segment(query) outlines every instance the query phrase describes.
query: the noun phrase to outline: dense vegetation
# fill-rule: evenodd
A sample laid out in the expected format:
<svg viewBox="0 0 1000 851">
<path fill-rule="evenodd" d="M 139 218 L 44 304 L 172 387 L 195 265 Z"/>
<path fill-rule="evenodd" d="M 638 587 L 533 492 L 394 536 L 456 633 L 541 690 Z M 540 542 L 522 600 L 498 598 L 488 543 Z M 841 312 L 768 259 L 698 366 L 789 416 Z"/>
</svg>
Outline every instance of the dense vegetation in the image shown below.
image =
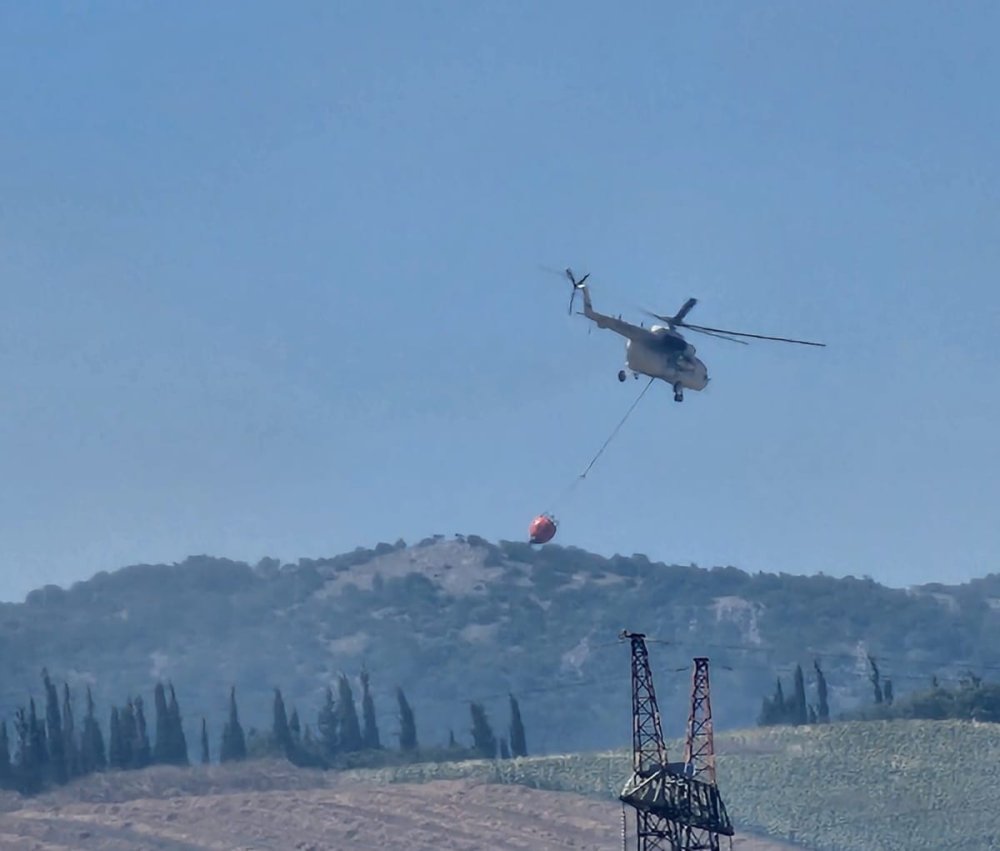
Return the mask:
<svg viewBox="0 0 1000 851">
<path fill-rule="evenodd" d="M 237 762 L 251 758 L 282 757 L 297 765 L 325 769 L 343 769 L 432 761 L 474 759 L 509 759 L 527 755 L 526 734 L 517 699 L 509 694 L 510 732 L 496 736 L 484 706 L 471 702 L 471 745 L 461 746 L 451 731 L 447 748 L 421 747 L 417 738 L 415 713 L 401 687 L 396 690 L 400 726 L 398 751 L 383 746 L 367 670 L 361 670 L 361 716 L 347 675 L 339 676 L 336 698 L 329 686 L 315 719 L 316 734 L 308 721 L 303 724 L 295 707 L 289 716 L 281 690 L 274 689 L 271 729 L 245 731 L 240 720 L 235 687 L 230 690 L 228 715 L 222 729 L 218 752 L 219 762 Z M 106 739 L 99 722 L 90 688 L 86 692 L 85 712 L 80 729 L 76 729 L 74 701 L 67 683 L 60 691 L 43 668 L 44 715 L 33 697 L 15 713 L 13 742 L 9 734 L 6 719 L 0 719 L 0 787 L 30 795 L 99 772 L 136 770 L 156 765 L 190 766 L 189 750 L 174 684 L 157 683 L 154 689 L 155 739 L 150 733 L 142 696 L 129 697 L 122 706 L 111 706 Z M 212 760 L 207 721 L 202 717 L 198 751 L 202 765 Z"/>
<path fill-rule="evenodd" d="M 504 542 L 495 545 L 473 537 L 429 539 L 411 547 L 399 542 L 329 558 L 286 564 L 267 558 L 255 565 L 200 556 L 172 565 L 136 565 L 63 589 L 51 586 L 30 593 L 23 604 L 0 604 L 0 717 L 10 718 L 37 684 L 40 667 L 58 662 L 57 678 L 82 696 L 89 684 L 96 704 L 107 707 L 137 690 L 148 695 L 159 680 L 183 686 L 184 734 L 190 743 L 199 741 L 201 717 L 217 732 L 227 718 L 229 689 L 235 685 L 248 727 L 268 728 L 275 686 L 280 688 L 289 707 L 319 707 L 342 671 L 373 670 L 370 688 L 382 725 L 398 736 L 395 688 L 399 686 L 419 710 L 421 745 L 447 747 L 449 730 L 467 727 L 470 701 L 481 704 L 491 717 L 505 717 L 508 692 L 519 695 L 535 753 L 621 746 L 629 739 L 628 649 L 615 640 L 622 627 L 659 639 L 653 660 L 667 733 L 680 734 L 685 717 L 691 656 L 712 657 L 713 704 L 718 728 L 754 725 L 778 675 L 793 694 L 794 665 L 801 663 L 810 705 L 817 704 L 814 659 L 823 666 L 832 718 L 872 704 L 869 655 L 894 686 L 897 706 L 937 678 L 948 688 L 969 670 L 981 675 L 1000 665 L 1000 575 L 962 585 L 893 590 L 866 578 L 802 577 L 652 563 L 642 555 L 605 558 L 573 548 Z M 359 695 L 364 688 L 354 673 L 351 686 Z"/>
</svg>

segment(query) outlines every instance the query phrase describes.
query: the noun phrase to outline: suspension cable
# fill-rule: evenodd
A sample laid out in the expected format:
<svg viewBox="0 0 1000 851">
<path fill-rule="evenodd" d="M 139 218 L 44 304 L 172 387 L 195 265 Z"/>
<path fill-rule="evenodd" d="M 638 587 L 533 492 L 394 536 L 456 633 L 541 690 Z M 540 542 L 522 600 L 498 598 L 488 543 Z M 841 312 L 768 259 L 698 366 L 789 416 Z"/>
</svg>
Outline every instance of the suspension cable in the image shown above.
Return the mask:
<svg viewBox="0 0 1000 851">
<path fill-rule="evenodd" d="M 596 462 L 620 430 L 654 381 L 654 378 L 650 378 L 648 382 L 626 412 L 615 428 L 590 462 L 585 470 L 580 474 L 579 479 L 585 478 Z"/>
<path fill-rule="evenodd" d="M 651 377 L 648 382 L 631 405 L 584 470 L 577 476 L 571 482 L 556 499 L 554 503 L 561 503 L 568 498 L 585 478 L 629 418 L 655 379 Z M 553 511 L 549 509 L 546 513 L 552 515 Z"/>
</svg>

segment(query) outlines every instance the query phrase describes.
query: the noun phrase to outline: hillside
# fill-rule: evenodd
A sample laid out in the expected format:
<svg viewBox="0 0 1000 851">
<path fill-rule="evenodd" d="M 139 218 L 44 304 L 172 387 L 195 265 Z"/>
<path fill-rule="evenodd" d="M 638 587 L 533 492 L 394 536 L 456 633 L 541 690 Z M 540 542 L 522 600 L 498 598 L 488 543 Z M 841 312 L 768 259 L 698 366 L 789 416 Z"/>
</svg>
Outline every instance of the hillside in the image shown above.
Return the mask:
<svg viewBox="0 0 1000 851">
<path fill-rule="evenodd" d="M 236 685 L 244 726 L 269 726 L 273 686 L 279 686 L 306 721 L 314 724 L 323 689 L 340 669 L 355 677 L 363 664 L 370 670 L 383 741 L 392 745 L 397 729 L 393 688 L 402 686 L 414 707 L 421 744 L 443 744 L 452 728 L 459 739 L 468 739 L 468 699 L 483 700 L 496 728 L 506 727 L 506 692 L 519 696 L 531 753 L 605 748 L 625 744 L 629 735 L 628 652 L 616 637 L 623 626 L 657 638 L 651 650 L 667 732 L 673 736 L 682 730 L 691 656 L 712 656 L 715 716 L 720 728 L 751 725 L 776 676 L 820 657 L 829 681 L 833 714 L 870 700 L 865 653 L 875 654 L 900 695 L 939 677 L 1000 666 L 1000 577 L 993 576 L 962 586 L 889 589 L 867 579 L 755 574 L 728 567 L 710 569 L 652 563 L 643 556 L 603 558 L 577 549 L 437 536 L 414 546 L 384 544 L 331 558 L 284 564 L 265 559 L 255 566 L 200 555 L 174 565 L 138 565 L 99 575 L 66 589 L 50 586 L 31 593 L 24 603 L 0 605 L 0 713 L 9 719 L 14 707 L 41 693 L 39 670 L 47 665 L 56 681 L 68 681 L 80 703 L 80 688 L 90 683 L 104 724 L 111 704 L 141 692 L 147 701 L 157 678 L 174 681 L 193 749 L 201 716 L 208 717 L 215 751 L 230 685 Z"/>
</svg>

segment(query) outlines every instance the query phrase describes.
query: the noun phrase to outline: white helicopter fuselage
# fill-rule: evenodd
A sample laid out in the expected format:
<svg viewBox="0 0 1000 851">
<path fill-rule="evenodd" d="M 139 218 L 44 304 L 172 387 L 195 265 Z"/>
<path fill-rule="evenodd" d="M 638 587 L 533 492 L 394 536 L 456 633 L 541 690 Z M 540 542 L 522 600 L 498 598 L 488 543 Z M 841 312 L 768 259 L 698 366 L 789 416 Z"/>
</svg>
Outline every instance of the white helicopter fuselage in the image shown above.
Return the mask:
<svg viewBox="0 0 1000 851">
<path fill-rule="evenodd" d="M 687 390 L 702 391 L 707 385 L 709 380 L 706 366 L 695 354 L 695 347 L 688 343 L 679 335 L 662 326 L 654 326 L 650 329 L 653 339 L 652 345 L 643 339 L 626 339 L 626 365 L 633 373 L 663 380 L 673 386 L 678 384 Z"/>
</svg>

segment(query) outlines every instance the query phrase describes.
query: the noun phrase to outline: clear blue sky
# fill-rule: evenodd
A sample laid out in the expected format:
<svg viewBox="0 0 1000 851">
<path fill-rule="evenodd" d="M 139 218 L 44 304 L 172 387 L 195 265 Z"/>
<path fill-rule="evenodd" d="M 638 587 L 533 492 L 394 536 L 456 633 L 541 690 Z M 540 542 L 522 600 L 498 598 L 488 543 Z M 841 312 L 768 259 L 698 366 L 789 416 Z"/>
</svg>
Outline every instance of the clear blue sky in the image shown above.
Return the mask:
<svg viewBox="0 0 1000 851">
<path fill-rule="evenodd" d="M 789 572 L 869 575 L 891 584 L 960 580 L 1000 568 L 1000 286 L 1000 98 L 1000 8 L 994 3 L 539 3 L 449 2 L 3 3 L 0 12 L 0 599 L 136 562 L 174 561 L 199 552 L 244 559 L 318 557 L 385 541 L 459 532 L 522 540 L 535 513 L 553 506 L 562 523 L 557 540 L 607 554 L 643 552 L 655 559 Z M 620 339 L 566 314 L 566 286 L 539 266 L 590 270 L 595 306 L 638 320 L 637 305 L 670 312 L 691 295 L 700 298 L 692 322 L 825 340 L 828 349 L 694 339 L 714 382 L 677 406 L 665 384 L 655 388 L 571 499 L 551 504 L 588 462 L 640 388 L 615 380 L 624 355 Z"/>
</svg>

